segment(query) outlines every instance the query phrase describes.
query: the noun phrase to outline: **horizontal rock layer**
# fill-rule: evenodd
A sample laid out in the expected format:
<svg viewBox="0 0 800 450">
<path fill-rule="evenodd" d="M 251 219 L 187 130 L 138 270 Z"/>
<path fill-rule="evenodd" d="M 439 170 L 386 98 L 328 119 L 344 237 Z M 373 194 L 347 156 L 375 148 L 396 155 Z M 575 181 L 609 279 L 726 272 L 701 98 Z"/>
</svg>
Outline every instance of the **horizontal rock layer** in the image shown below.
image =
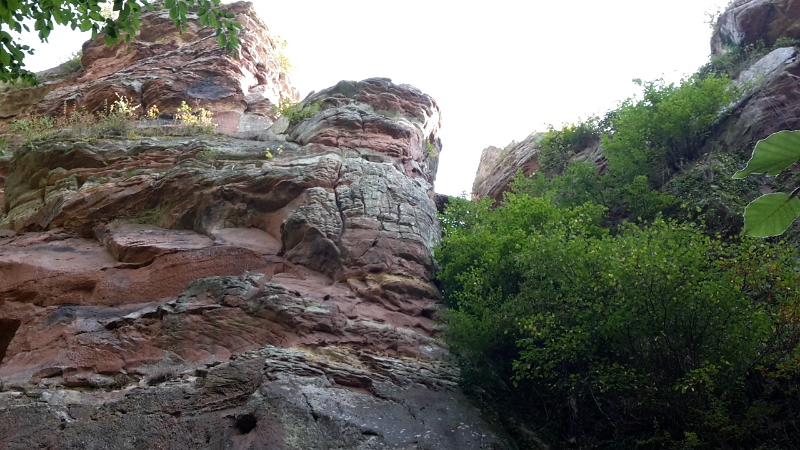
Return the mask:
<svg viewBox="0 0 800 450">
<path fill-rule="evenodd" d="M 182 372 L 173 365 L 153 368 L 147 382 L 119 391 L 32 390 L 0 393 L 0 440 L 6 448 L 30 447 L 71 449 L 130 448 L 210 449 L 227 448 L 316 449 L 504 449 L 494 436 L 486 432 L 476 410 L 469 406 L 456 388 L 456 371 L 442 363 L 373 355 L 344 348 L 327 346 L 314 349 L 289 350 L 271 347 L 241 354 L 233 361 Z"/>
<path fill-rule="evenodd" d="M 143 12 L 140 19 L 141 28 L 132 41 L 111 47 L 105 45 L 103 36 L 84 44 L 81 60 L 84 69 L 65 79 L 53 71 L 41 74 L 44 83 L 35 88 L 15 89 L 0 96 L 0 123 L 33 115 L 63 116 L 80 107 L 94 113 L 104 112 L 122 95 L 140 108 L 135 111 L 141 115 L 154 105 L 163 113 L 174 114 L 184 100 L 193 108 L 202 107 L 212 111 L 218 132 L 227 134 L 250 135 L 272 124 L 275 118 L 273 107 L 282 99 L 299 100 L 299 93 L 290 85 L 286 73 L 282 72 L 278 57 L 279 50 L 269 31 L 248 1 L 224 5 L 225 11 L 236 15 L 236 20 L 244 26 L 238 35 L 240 47 L 235 59 L 218 46 L 214 28 L 200 26 L 199 17 L 189 12 L 186 30 L 182 32 L 175 28 L 166 8 Z"/>
<path fill-rule="evenodd" d="M 168 445 L 172 448 L 258 448 L 268 442 L 275 448 L 394 448 L 421 449 L 502 448 L 457 391 L 457 371 L 440 360 L 447 353 L 438 340 L 439 295 L 431 279 L 434 266 L 431 249 L 440 235 L 433 186 L 440 145 L 438 105 L 419 90 L 381 78 L 341 83 L 308 97 L 300 108 L 320 109 L 310 117 L 278 120 L 271 128 L 256 129 L 247 139 L 219 136 L 174 136 L 140 139 L 58 139 L 26 145 L 0 161 L 3 202 L 0 231 L 0 391 L 0 446 L 47 446 L 63 448 L 133 448 Z"/>
</svg>

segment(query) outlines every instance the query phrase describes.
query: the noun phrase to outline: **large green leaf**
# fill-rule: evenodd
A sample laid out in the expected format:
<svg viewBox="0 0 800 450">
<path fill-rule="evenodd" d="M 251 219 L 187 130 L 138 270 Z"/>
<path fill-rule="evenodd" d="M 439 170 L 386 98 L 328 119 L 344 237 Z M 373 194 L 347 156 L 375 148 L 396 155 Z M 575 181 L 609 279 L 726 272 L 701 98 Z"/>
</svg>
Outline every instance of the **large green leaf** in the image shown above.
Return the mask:
<svg viewBox="0 0 800 450">
<path fill-rule="evenodd" d="M 766 173 L 771 176 L 775 176 L 788 167 L 800 158 L 800 130 L 796 131 L 783 131 L 775 133 L 757 143 L 753 151 L 753 155 L 745 168 L 735 173 L 733 178 L 738 179 L 743 178 L 750 174 Z"/>
<path fill-rule="evenodd" d="M 797 197 L 782 193 L 772 193 L 760 197 L 749 204 L 746 209 L 744 215 L 745 225 L 744 230 L 745 234 L 755 237 L 763 237 L 776 236 L 782 234 L 794 221 L 800 217 L 800 201 Z"/>
</svg>

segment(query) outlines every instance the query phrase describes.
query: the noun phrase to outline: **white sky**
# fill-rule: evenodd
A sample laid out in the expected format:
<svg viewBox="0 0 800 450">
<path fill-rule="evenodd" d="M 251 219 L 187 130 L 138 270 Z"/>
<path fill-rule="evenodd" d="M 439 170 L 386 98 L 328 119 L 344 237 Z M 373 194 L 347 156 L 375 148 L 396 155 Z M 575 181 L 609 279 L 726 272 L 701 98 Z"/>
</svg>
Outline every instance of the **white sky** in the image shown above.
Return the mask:
<svg viewBox="0 0 800 450">
<path fill-rule="evenodd" d="M 379 1 L 252 0 L 271 32 L 290 42 L 286 52 L 295 67 L 291 80 L 302 95 L 331 86 L 343 79 L 357 80 L 379 76 L 416 86 L 436 100 L 443 111 L 442 146 L 436 192 L 454 195 L 470 190 L 482 149 L 490 145 L 503 147 L 513 140 L 520 141 L 532 132 L 604 113 L 638 91 L 631 79 L 650 80 L 661 77 L 673 82 L 691 73 L 707 61 L 711 31 L 706 14 L 727 6 L 728 0 L 673 0 L 666 2 L 651 0 L 498 0 L 476 3 L 428 0 Z M 49 44 L 29 43 L 39 50 L 25 61 L 28 69 L 37 71 L 52 67 L 79 49 L 86 37 L 66 29 L 52 32 Z"/>
</svg>

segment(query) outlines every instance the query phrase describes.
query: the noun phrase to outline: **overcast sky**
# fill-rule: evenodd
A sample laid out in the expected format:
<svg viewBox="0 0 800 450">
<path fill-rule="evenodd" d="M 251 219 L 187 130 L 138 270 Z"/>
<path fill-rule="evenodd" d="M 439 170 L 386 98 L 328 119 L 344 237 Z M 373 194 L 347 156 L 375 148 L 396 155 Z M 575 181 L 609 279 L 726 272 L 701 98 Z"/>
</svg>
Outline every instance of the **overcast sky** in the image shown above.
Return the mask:
<svg viewBox="0 0 800 450">
<path fill-rule="evenodd" d="M 343 79 L 358 80 L 378 76 L 391 78 L 394 82 L 412 84 L 437 100 L 443 112 L 442 140 L 444 145 L 436 185 L 437 192 L 455 195 L 465 191 L 469 193 L 482 149 L 491 145 L 503 147 L 513 140 L 520 141 L 531 133 L 605 112 L 638 91 L 631 79 L 651 80 L 662 77 L 672 82 L 692 73 L 708 60 L 710 32 L 707 15 L 721 9 L 729 0 L 673 0 L 666 2 L 651 0 L 497 0 L 475 4 L 429 0 L 408 0 L 389 2 L 359 0 L 341 1 L 304 0 L 280 1 L 254 0 L 255 5 L 272 32 L 289 42 L 286 52 L 296 68 L 291 79 L 302 95 L 331 86 Z M 37 54 L 26 61 L 29 69 L 39 71 L 63 61 L 87 38 L 66 29 L 53 32 L 48 45 L 36 44 Z"/>
</svg>

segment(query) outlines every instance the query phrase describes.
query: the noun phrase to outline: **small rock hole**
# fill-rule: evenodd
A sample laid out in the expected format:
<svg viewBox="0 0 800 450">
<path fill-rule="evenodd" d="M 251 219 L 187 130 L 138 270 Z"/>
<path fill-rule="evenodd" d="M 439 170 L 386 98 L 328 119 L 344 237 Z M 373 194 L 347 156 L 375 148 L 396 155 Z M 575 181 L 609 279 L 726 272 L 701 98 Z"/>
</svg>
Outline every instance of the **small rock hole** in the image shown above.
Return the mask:
<svg viewBox="0 0 800 450">
<path fill-rule="evenodd" d="M 2 363 L 5 357 L 7 349 L 19 327 L 21 323 L 21 320 L 7 319 L 0 319 L 0 364 Z"/>
<path fill-rule="evenodd" d="M 257 423 L 257 419 L 254 414 L 250 413 L 241 416 L 237 418 L 234 425 L 236 429 L 240 431 L 242 434 L 246 434 L 252 431 L 256 427 Z"/>
</svg>

